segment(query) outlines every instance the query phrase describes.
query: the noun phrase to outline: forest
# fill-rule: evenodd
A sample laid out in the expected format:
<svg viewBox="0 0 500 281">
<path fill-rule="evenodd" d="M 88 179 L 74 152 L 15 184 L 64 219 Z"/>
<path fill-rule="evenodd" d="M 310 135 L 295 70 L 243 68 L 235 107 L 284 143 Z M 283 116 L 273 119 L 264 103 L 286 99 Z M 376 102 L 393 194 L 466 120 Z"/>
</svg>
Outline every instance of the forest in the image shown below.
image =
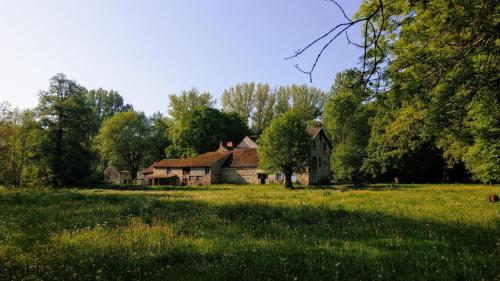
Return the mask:
<svg viewBox="0 0 500 281">
<path fill-rule="evenodd" d="M 335 26 L 330 32 L 319 38 L 328 40 L 310 70 L 298 69 L 313 78 L 316 63 L 321 63 L 321 53 L 341 34 L 354 24 L 361 23 L 364 42 L 350 44 L 364 50 L 359 65 L 337 74 L 328 92 L 304 84 L 276 86 L 265 83 L 245 82 L 226 88 L 218 104 L 212 93 L 192 89 L 169 95 L 169 103 L 158 107 L 159 111 L 167 109 L 168 115 L 159 112 L 149 116 L 130 105 L 114 90 L 88 89 L 60 72 L 51 78 L 47 89 L 40 91 L 37 107 L 28 109 L 12 108 L 6 100 L 0 104 L 0 184 L 10 186 L 80 186 L 101 182 L 103 169 L 110 163 L 133 173 L 162 158 L 190 157 L 213 149 L 223 140 L 239 141 L 245 134 L 257 139 L 275 118 L 289 111 L 300 112 L 304 122 L 311 126 L 322 126 L 333 144 L 331 167 L 333 181 L 341 183 L 390 182 L 397 178 L 402 182 L 479 182 L 492 184 L 500 182 L 500 63 L 500 5 L 494 0 L 456 1 L 446 0 L 424 1 L 382 1 L 372 0 L 363 2 L 353 19 L 346 16 L 346 23 Z M 293 58 L 309 50 L 309 45 L 296 52 Z"/>
</svg>

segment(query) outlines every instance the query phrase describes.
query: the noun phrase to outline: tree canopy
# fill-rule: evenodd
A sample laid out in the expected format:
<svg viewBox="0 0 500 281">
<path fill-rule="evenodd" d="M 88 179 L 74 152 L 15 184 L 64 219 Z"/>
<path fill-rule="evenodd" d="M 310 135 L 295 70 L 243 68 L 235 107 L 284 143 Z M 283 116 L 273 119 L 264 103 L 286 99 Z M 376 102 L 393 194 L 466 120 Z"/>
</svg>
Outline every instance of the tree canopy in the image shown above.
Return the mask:
<svg viewBox="0 0 500 281">
<path fill-rule="evenodd" d="M 167 158 L 190 157 L 216 149 L 220 141 L 238 141 L 242 139 L 248 131 L 247 127 L 242 118 L 235 113 L 225 113 L 213 108 L 205 107 L 199 107 L 185 112 L 174 126 L 171 132 L 172 144 L 166 150 L 166 154 Z"/>
<path fill-rule="evenodd" d="M 259 159 L 259 166 L 263 169 L 270 172 L 283 172 L 285 176 L 285 186 L 288 188 L 293 188 L 292 177 L 293 173 L 297 173 L 304 172 L 311 160 L 310 153 L 310 138 L 306 131 L 306 123 L 304 120 L 303 113 L 296 111 L 289 111 L 274 119 L 268 127 L 264 131 L 261 137 L 258 141 L 259 147 L 258 151 Z"/>
<path fill-rule="evenodd" d="M 121 169 L 130 171 L 134 176 L 145 163 L 146 156 L 149 148 L 147 142 L 150 130 L 147 118 L 143 112 L 128 111 L 117 113 L 112 117 L 105 120 L 98 136 L 99 149 L 104 158 L 111 164 L 116 166 Z"/>
</svg>

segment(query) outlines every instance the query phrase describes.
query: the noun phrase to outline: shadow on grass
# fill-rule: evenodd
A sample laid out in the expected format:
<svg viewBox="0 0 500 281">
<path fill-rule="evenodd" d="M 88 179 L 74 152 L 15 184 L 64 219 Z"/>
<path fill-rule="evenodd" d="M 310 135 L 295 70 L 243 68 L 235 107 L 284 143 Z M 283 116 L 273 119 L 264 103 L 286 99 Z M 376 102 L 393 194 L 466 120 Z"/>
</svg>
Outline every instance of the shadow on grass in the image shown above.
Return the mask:
<svg viewBox="0 0 500 281">
<path fill-rule="evenodd" d="M 353 211 L 337 208 L 302 206 L 291 207 L 252 203 L 216 204 L 182 199 L 176 200 L 165 200 L 155 195 L 138 194 L 122 195 L 118 194 L 58 192 L 13 195 L 0 198 L 2 209 L 0 219 L 4 222 L 12 219 L 10 241 L 25 255 L 33 254 L 33 270 L 26 270 L 21 261 L 9 260 L 10 267 L 0 270 L 0 277 L 21 279 L 32 274 L 41 278 L 57 277 L 61 279 L 74 279 L 74 270 L 81 279 L 95 280 L 97 275 L 102 279 L 137 279 L 162 280 L 167 276 L 173 280 L 348 280 L 464 280 L 493 279 L 495 275 L 495 243 L 499 234 L 497 229 L 454 223 L 398 217 L 381 212 Z M 130 228 L 130 219 L 139 219 L 149 228 L 135 237 L 131 245 L 115 243 L 117 239 L 127 238 L 130 232 L 113 232 L 121 228 Z M 51 244 L 58 233 L 77 230 L 77 239 L 68 244 Z M 174 232 L 174 238 L 164 238 L 156 225 L 166 225 Z M 100 225 L 105 225 L 103 237 L 96 238 L 91 230 Z M 0 255 L 0 269 L 10 257 Z M 5 241 L 9 233 L 0 232 L 0 240 Z M 68 271 L 62 265 L 68 265 L 73 271 Z M 52 274 L 46 268 L 53 268 Z"/>
<path fill-rule="evenodd" d="M 210 191 L 223 190 L 227 190 L 227 188 L 210 186 L 156 186 L 152 187 L 136 186 L 130 186 L 108 185 L 103 186 L 87 187 L 78 188 L 78 189 L 89 190 L 95 189 L 96 190 L 107 190 L 130 191 Z"/>
<path fill-rule="evenodd" d="M 369 184 L 337 184 L 339 185 L 321 186 L 316 186 L 302 187 L 298 189 L 313 190 L 328 190 L 339 191 L 360 190 L 382 191 L 389 190 L 401 190 L 417 188 L 425 188 L 425 185 L 417 184 L 375 184 L 377 185 Z"/>
</svg>

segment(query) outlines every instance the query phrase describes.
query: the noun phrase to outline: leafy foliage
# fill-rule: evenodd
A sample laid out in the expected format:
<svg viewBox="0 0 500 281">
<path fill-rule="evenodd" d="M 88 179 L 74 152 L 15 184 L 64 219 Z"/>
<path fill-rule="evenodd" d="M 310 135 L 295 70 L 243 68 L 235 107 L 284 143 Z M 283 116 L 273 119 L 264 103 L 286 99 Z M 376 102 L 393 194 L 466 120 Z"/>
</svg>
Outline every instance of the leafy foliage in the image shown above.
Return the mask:
<svg viewBox="0 0 500 281">
<path fill-rule="evenodd" d="M 175 124 L 171 132 L 172 144 L 165 151 L 167 158 L 190 157 L 216 149 L 219 142 L 224 141 L 238 141 L 242 139 L 248 131 L 246 124 L 236 113 L 225 113 L 213 108 L 205 107 L 198 107 L 185 112 Z"/>
<path fill-rule="evenodd" d="M 121 169 L 129 170 L 134 176 L 145 163 L 148 147 L 147 141 L 149 136 L 150 129 L 147 117 L 142 112 L 129 111 L 117 113 L 112 117 L 105 120 L 98 136 L 99 148 L 101 155 L 111 164 L 116 166 Z"/>
<path fill-rule="evenodd" d="M 258 141 L 259 147 L 258 151 L 259 159 L 259 166 L 263 169 L 270 172 L 283 172 L 285 176 L 285 186 L 288 188 L 294 188 L 291 179 L 293 173 L 299 173 L 305 171 L 311 160 L 309 146 L 310 148 L 310 138 L 306 131 L 306 125 L 303 114 L 296 111 L 289 111 L 274 119 L 268 127 L 264 131 L 261 137 Z"/>
<path fill-rule="evenodd" d="M 334 148 L 331 157 L 331 168 L 334 178 L 338 181 L 343 181 L 350 182 L 354 180 L 360 180 L 364 174 L 361 170 L 363 162 L 366 157 L 366 151 L 371 128 L 370 129 L 369 120 L 374 113 L 371 105 L 363 102 L 364 91 L 356 82 L 358 72 L 350 70 L 337 75 L 336 82 L 332 89 L 332 93 L 330 98 L 326 104 L 323 114 L 324 129 L 331 141 Z"/>
<path fill-rule="evenodd" d="M 203 107 L 213 107 L 216 102 L 212 97 L 210 93 L 206 92 L 201 92 L 194 88 L 188 91 L 183 91 L 178 95 L 173 94 L 169 96 L 169 106 L 168 113 L 173 120 L 179 120 L 184 113 L 192 109 Z"/>
<path fill-rule="evenodd" d="M 90 175 L 90 161 L 91 157 L 90 146 L 90 132 L 93 125 L 92 115 L 92 111 L 86 100 L 86 89 L 81 86 L 74 81 L 70 80 L 63 74 L 58 74 L 51 78 L 48 91 L 41 91 L 39 103 L 37 108 L 43 130 L 40 146 L 41 167 L 45 169 L 40 175 L 44 175 L 45 182 L 49 183 L 55 186 L 66 186 L 80 184 Z"/>
</svg>

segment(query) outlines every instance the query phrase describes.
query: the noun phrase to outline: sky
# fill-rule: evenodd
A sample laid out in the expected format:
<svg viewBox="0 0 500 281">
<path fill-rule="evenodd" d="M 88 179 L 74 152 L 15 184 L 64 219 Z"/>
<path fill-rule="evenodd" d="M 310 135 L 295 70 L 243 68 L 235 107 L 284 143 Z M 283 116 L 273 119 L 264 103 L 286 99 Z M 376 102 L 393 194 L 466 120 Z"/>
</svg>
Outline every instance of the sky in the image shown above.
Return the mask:
<svg viewBox="0 0 500 281">
<path fill-rule="evenodd" d="M 337 72 L 355 66 L 361 53 L 342 37 L 329 48 L 317 66 L 311 84 L 308 77 L 293 67 L 297 62 L 304 68 L 311 67 L 320 45 L 296 60 L 284 60 L 289 56 L 343 20 L 341 13 L 332 3 L 324 0 L 255 0 L 251 1 L 235 0 L 157 0 L 0 0 L 0 101 L 7 101 L 14 107 L 36 107 L 39 91 L 47 89 L 50 77 L 62 72 L 88 89 L 100 88 L 117 90 L 135 109 L 151 114 L 158 111 L 165 113 L 168 107 L 168 95 L 195 87 L 202 91 L 208 91 L 218 100 L 225 89 L 241 82 L 264 82 L 272 85 L 308 84 L 328 91 Z M 349 15 L 353 15 L 362 0 L 338 0 Z M 359 28 L 349 33 L 351 38 L 359 38 Z"/>
</svg>

